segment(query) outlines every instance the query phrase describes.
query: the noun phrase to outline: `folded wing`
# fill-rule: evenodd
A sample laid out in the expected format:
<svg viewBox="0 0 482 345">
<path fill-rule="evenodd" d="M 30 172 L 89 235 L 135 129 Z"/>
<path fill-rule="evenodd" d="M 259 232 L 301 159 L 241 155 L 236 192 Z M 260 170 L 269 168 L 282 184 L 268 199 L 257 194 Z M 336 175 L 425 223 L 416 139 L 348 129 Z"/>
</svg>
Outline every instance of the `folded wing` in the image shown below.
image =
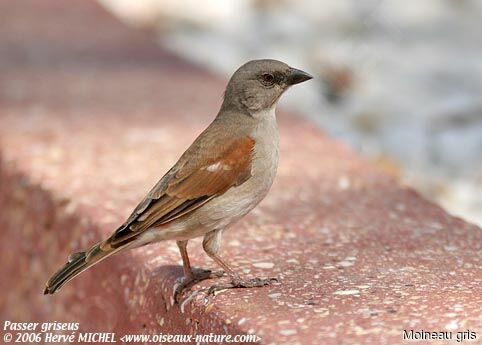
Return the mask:
<svg viewBox="0 0 482 345">
<path fill-rule="evenodd" d="M 154 187 L 140 204 L 136 208 L 128 219 L 104 244 L 114 248 L 124 244 L 148 229 L 168 223 L 193 211 L 212 199 L 224 193 L 229 189 L 246 181 L 251 175 L 251 164 L 254 145 L 254 140 L 248 136 L 230 140 L 223 136 L 222 141 L 213 143 L 203 142 L 202 136 L 197 139 L 176 164 Z"/>
</svg>

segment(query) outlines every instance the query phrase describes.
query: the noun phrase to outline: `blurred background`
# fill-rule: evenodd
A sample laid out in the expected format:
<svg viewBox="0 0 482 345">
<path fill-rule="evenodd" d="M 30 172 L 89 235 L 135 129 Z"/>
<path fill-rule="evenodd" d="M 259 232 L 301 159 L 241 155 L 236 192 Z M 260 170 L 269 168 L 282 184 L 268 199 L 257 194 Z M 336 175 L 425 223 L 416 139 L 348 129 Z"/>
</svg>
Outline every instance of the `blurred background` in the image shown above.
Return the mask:
<svg viewBox="0 0 482 345">
<path fill-rule="evenodd" d="M 227 77 L 242 63 L 253 58 L 276 58 L 316 75 L 315 83 L 303 85 L 291 91 L 290 97 L 282 98 L 283 106 L 306 118 L 330 134 L 348 143 L 352 148 L 404 182 L 414 187 L 427 197 L 439 203 L 453 214 L 482 226 L 482 25 L 482 2 L 477 0 L 307 0 L 303 1 L 289 0 L 214 0 L 199 2 L 191 0 L 99 0 L 105 7 L 127 23 L 141 29 L 153 31 L 161 45 L 189 60 Z"/>
</svg>

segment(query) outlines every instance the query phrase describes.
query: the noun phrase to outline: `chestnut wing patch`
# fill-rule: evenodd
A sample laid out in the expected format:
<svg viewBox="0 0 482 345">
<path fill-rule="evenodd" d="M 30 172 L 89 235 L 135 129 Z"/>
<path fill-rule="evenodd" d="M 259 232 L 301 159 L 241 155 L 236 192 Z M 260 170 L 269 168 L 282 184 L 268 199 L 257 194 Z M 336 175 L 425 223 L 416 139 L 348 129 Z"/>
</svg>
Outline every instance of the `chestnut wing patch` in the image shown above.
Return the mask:
<svg viewBox="0 0 482 345">
<path fill-rule="evenodd" d="M 174 197 L 190 199 L 206 195 L 218 195 L 223 193 L 228 189 L 233 186 L 239 185 L 249 178 L 251 173 L 250 169 L 254 142 L 250 137 L 235 140 L 224 152 L 214 159 L 208 159 L 199 168 L 192 171 L 184 171 L 181 169 L 169 183 L 166 193 Z"/>
<path fill-rule="evenodd" d="M 162 192 L 154 190 L 149 193 L 150 195 L 159 194 L 156 199 L 143 200 L 140 205 L 144 205 L 141 211 L 133 217 L 111 237 L 111 245 L 121 244 L 126 240 L 152 227 L 165 224 L 191 212 L 215 197 L 221 195 L 233 186 L 237 186 L 245 182 L 251 175 L 251 164 L 254 145 L 254 140 L 249 137 L 244 137 L 234 141 L 212 158 L 200 158 L 196 164 L 185 164 L 174 174 L 168 174 L 157 185 L 163 188 Z"/>
</svg>

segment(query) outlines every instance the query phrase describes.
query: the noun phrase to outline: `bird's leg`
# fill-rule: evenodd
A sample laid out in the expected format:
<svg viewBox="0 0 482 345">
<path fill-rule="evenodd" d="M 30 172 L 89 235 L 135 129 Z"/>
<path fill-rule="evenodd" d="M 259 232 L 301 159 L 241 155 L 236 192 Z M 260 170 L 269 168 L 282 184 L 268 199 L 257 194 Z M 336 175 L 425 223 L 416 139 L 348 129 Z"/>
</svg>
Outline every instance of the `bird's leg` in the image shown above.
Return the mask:
<svg viewBox="0 0 482 345">
<path fill-rule="evenodd" d="M 203 241 L 203 247 L 206 253 L 230 276 L 231 282 L 227 284 L 212 285 L 208 290 L 208 294 L 212 294 L 216 291 L 233 288 L 244 288 L 259 287 L 271 284 L 273 282 L 278 280 L 275 278 L 269 278 L 265 279 L 259 278 L 247 279 L 249 280 L 243 279 L 217 254 L 219 250 L 220 242 L 222 234 L 222 230 L 215 230 L 206 234 Z"/>
<path fill-rule="evenodd" d="M 180 251 L 181 257 L 183 261 L 183 269 L 185 278 L 190 279 L 192 279 L 194 275 L 192 269 L 190 265 L 190 262 L 187 251 L 187 245 L 188 241 L 178 241 L 176 242 Z"/>
<path fill-rule="evenodd" d="M 192 269 L 190 263 L 189 257 L 187 251 L 187 245 L 188 241 L 186 240 L 184 241 L 177 241 L 177 245 L 178 245 L 183 262 L 183 266 L 184 276 L 175 286 L 174 291 L 174 298 L 177 302 L 180 294 L 186 289 L 191 287 L 195 284 L 205 279 L 218 278 L 222 276 L 224 272 L 212 272 L 209 270 L 200 269 L 196 268 Z"/>
</svg>

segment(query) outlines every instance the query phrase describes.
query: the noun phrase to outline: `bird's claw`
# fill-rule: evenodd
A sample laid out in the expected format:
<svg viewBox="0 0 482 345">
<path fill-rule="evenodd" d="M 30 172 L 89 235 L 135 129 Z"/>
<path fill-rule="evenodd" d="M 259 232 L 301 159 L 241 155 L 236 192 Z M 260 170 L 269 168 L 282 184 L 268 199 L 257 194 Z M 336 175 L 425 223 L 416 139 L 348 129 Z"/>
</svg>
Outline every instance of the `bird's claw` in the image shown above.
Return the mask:
<svg viewBox="0 0 482 345">
<path fill-rule="evenodd" d="M 182 277 L 178 278 L 174 287 L 174 295 L 173 297 L 175 302 L 179 303 L 179 298 L 182 294 L 184 290 L 191 288 L 194 285 L 204 280 L 209 279 L 219 278 L 223 276 L 224 271 L 219 271 L 213 272 L 209 270 L 194 268 L 193 271 L 193 276 L 189 278 L 187 277 Z"/>
<path fill-rule="evenodd" d="M 210 287 L 206 290 L 207 296 L 214 296 L 216 292 L 223 290 L 231 289 L 236 288 L 246 288 L 261 287 L 265 286 L 270 285 L 279 281 L 277 278 L 260 278 L 256 277 L 251 279 L 245 280 L 237 278 L 233 279 L 231 283 L 223 284 L 217 284 Z"/>
</svg>

